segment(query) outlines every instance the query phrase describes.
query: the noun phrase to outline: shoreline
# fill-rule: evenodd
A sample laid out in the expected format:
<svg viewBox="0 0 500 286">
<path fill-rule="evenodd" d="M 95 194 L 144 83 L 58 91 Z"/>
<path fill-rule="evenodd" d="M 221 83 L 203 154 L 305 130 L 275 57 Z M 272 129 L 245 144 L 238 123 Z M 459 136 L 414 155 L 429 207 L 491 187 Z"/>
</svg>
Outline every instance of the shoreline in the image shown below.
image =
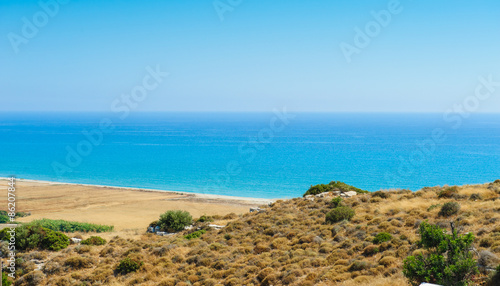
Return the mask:
<svg viewBox="0 0 500 286">
<path fill-rule="evenodd" d="M 207 194 L 165 190 L 142 188 L 128 187 L 114 186 L 91 184 L 74 183 L 39 180 L 16 178 L 16 182 L 23 182 L 39 184 L 52 185 L 63 185 L 74 186 L 91 187 L 121 190 L 126 190 L 142 192 L 154 192 L 170 194 L 175 195 L 180 195 L 191 198 L 196 199 L 226 201 L 247 202 L 251 204 L 267 204 L 275 202 L 279 198 L 273 199 L 257 198 L 247 197 L 243 197 L 224 195 Z M 10 177 L 0 177 L 0 181 L 7 181 Z"/>
<path fill-rule="evenodd" d="M 138 230 L 133 233 L 139 234 L 153 221 L 158 220 L 161 214 L 169 210 L 188 211 L 194 219 L 206 215 L 211 216 L 216 215 L 222 217 L 230 214 L 239 215 L 249 212 L 251 208 L 267 205 L 274 200 L 267 199 L 250 198 L 168 191 L 134 188 L 55 182 L 25 179 L 16 179 L 15 202 L 16 211 L 25 212 L 31 212 L 30 216 L 18 218 L 18 222 L 28 222 L 33 220 L 45 218 L 50 219 L 92 223 L 106 225 L 113 225 L 117 233 L 129 230 Z M 0 196 L 0 210 L 5 210 L 9 202 L 6 196 Z M 1 177 L 0 182 L 0 188 L 7 189 L 8 178 Z"/>
</svg>

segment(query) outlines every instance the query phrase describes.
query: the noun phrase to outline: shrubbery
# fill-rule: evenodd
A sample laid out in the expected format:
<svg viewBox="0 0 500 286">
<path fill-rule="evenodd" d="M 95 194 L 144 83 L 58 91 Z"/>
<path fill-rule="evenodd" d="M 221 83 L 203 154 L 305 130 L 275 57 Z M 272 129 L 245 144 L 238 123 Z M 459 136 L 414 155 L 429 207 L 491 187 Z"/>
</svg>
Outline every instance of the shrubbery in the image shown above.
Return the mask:
<svg viewBox="0 0 500 286">
<path fill-rule="evenodd" d="M 143 264 L 143 262 L 134 260 L 128 257 L 122 260 L 121 260 L 116 269 L 117 272 L 124 275 L 129 273 L 137 271 Z"/>
<path fill-rule="evenodd" d="M 332 199 L 331 202 L 332 207 L 335 208 L 342 206 L 342 198 L 340 197 L 336 197 Z"/>
<path fill-rule="evenodd" d="M 368 191 L 363 190 L 339 181 L 333 181 L 328 184 L 321 184 L 313 186 L 309 187 L 311 188 L 302 196 L 311 195 L 316 195 L 324 192 L 328 192 L 336 190 L 342 191 L 343 192 L 354 191 L 358 193 L 368 193 Z"/>
<path fill-rule="evenodd" d="M 460 205 L 458 203 L 454 202 L 446 202 L 441 208 L 438 214 L 440 216 L 448 217 L 453 215 L 457 214 L 460 209 Z"/>
<path fill-rule="evenodd" d="M 98 236 L 92 236 L 86 239 L 81 241 L 81 244 L 88 245 L 104 245 L 106 244 L 106 240 Z"/>
<path fill-rule="evenodd" d="M 201 237 L 205 232 L 206 234 L 206 230 L 199 230 L 197 231 L 196 231 L 192 233 L 185 235 L 184 238 L 189 240 L 192 239 Z"/>
<path fill-rule="evenodd" d="M 0 223 L 6 223 L 10 222 L 10 217 L 9 217 L 6 215 L 0 215 Z"/>
<path fill-rule="evenodd" d="M 10 214 L 6 211 L 2 210 L 0 210 L 0 223 L 7 223 L 11 222 L 10 219 L 11 218 L 7 215 Z M 20 212 L 16 212 L 15 215 L 15 217 L 23 217 L 31 215 L 29 214 L 31 213 Z"/>
<path fill-rule="evenodd" d="M 213 217 L 204 215 L 201 216 L 201 217 L 196 220 L 196 222 L 201 222 L 199 223 L 208 222 L 212 222 L 214 221 Z"/>
<path fill-rule="evenodd" d="M 373 243 L 378 244 L 382 243 L 383 242 L 390 241 L 392 239 L 392 235 L 386 232 L 380 232 L 382 233 L 378 233 L 373 240 Z"/>
<path fill-rule="evenodd" d="M 13 283 L 12 282 L 8 277 L 8 275 L 4 272 L 2 272 L 2 284 L 0 285 L 5 286 L 9 286 Z"/>
<path fill-rule="evenodd" d="M 442 229 L 435 225 L 431 225 L 426 222 L 422 222 L 419 230 L 421 238 L 417 245 L 424 247 L 427 251 L 426 255 L 420 254 L 414 256 L 410 256 L 404 260 L 403 273 L 409 280 L 412 285 L 418 285 L 423 282 L 435 283 L 447 286 L 453 286 L 468 285 L 473 275 L 478 272 L 476 263 L 470 251 L 474 238 L 473 234 L 459 235 L 456 230 L 452 229 L 452 234 L 448 234 Z"/>
<path fill-rule="evenodd" d="M 113 226 L 93 224 L 61 220 L 42 219 L 40 220 L 36 220 L 29 223 L 28 225 L 37 225 L 49 229 L 56 231 L 67 232 L 78 232 L 76 231 L 85 232 L 108 232 L 113 231 L 114 227 Z"/>
<path fill-rule="evenodd" d="M 326 222 L 329 223 L 335 223 L 344 220 L 349 220 L 355 215 L 355 211 L 348 207 L 342 206 L 333 209 L 329 212 L 326 215 Z"/>
<path fill-rule="evenodd" d="M 16 250 L 30 250 L 38 248 L 43 249 L 49 250 L 56 251 L 66 248 L 69 244 L 69 238 L 61 232 L 54 231 L 37 225 L 21 225 L 16 228 L 15 235 L 16 240 L 15 243 Z M 10 237 L 10 234 L 7 229 L 3 229 L 0 233 L 0 240 L 9 241 Z"/>
<path fill-rule="evenodd" d="M 65 234 L 51 230 L 47 229 L 44 236 L 41 241 L 40 248 L 54 251 L 58 251 L 65 248 L 69 246 L 70 243 L 69 238 Z"/>
<path fill-rule="evenodd" d="M 192 225 L 192 216 L 188 212 L 184 211 L 177 210 L 175 211 L 168 211 L 161 215 L 157 225 L 164 231 L 175 232 L 183 230 L 187 226 Z"/>
</svg>

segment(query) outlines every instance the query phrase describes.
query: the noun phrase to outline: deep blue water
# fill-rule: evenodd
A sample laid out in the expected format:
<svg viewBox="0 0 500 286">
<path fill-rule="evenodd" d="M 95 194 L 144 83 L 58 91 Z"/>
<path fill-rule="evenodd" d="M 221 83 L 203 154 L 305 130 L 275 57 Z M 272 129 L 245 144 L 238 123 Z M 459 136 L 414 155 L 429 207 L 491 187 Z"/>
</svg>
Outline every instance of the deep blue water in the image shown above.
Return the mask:
<svg viewBox="0 0 500 286">
<path fill-rule="evenodd" d="M 136 113 L 123 120 L 116 115 L 91 113 L 81 114 L 47 113 L 43 114 L 5 113 L 0 116 L 0 177 L 15 175 L 20 178 L 78 183 L 146 188 L 264 198 L 286 198 L 300 196 L 313 184 L 339 180 L 370 191 L 394 187 L 416 190 L 425 186 L 485 183 L 500 178 L 500 114 L 477 114 L 465 119 L 456 127 L 456 121 L 445 120 L 441 114 L 374 114 L 352 113 L 346 114 L 298 113 L 285 124 L 272 113 Z M 81 131 L 99 130 L 99 121 L 109 117 L 113 128 L 91 143 Z M 80 147 L 81 156 L 66 158 Z M 442 132 L 442 137 L 432 139 L 433 132 Z M 426 140 L 425 148 L 419 147 L 419 142 Z"/>
</svg>

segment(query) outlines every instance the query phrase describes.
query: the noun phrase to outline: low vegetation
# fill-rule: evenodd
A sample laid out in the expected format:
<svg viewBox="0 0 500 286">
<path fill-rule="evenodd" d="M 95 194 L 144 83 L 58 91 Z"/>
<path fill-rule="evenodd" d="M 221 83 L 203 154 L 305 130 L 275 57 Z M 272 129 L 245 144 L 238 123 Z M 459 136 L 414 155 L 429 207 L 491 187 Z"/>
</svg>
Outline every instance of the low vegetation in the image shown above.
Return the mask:
<svg viewBox="0 0 500 286">
<path fill-rule="evenodd" d="M 117 272 L 123 275 L 133 272 L 137 271 L 143 264 L 143 262 L 134 260 L 128 257 L 122 260 L 121 260 L 116 269 Z"/>
<path fill-rule="evenodd" d="M 309 187 L 311 188 L 302 196 L 311 195 L 315 195 L 326 192 L 337 191 L 346 192 L 351 191 L 355 191 L 355 192 L 360 194 L 364 193 L 368 193 L 368 191 L 363 190 L 347 184 L 339 181 L 333 181 L 328 184 L 320 184 L 313 186 Z"/>
<path fill-rule="evenodd" d="M 331 285 L 352 286 L 356 285 L 401 286 L 415 285 L 421 281 L 432 282 L 444 285 L 498 285 L 500 257 L 500 181 L 489 184 L 457 187 L 451 196 L 439 196 L 447 187 L 432 187 L 413 192 L 402 190 L 383 191 L 388 195 L 359 194 L 353 197 L 333 200 L 329 197 L 314 197 L 279 200 L 270 205 L 261 206 L 261 211 L 241 215 L 215 216 L 193 221 L 190 215 L 183 212 L 173 212 L 161 216 L 157 224 L 177 231 L 174 235 L 162 236 L 144 232 L 132 238 L 113 237 L 104 245 L 71 245 L 60 251 L 50 251 L 38 248 L 18 252 L 16 285 L 189 285 L 197 286 L 212 285 Z M 440 215 L 441 210 L 449 201 L 460 205 L 459 211 L 450 216 Z M 41 270 L 37 270 L 33 260 L 43 260 L 44 265 Z M 226 226 L 221 229 L 209 228 L 208 223 L 213 220 L 213 224 Z M 473 200 L 469 199 L 472 194 L 480 194 Z M 192 224 L 192 228 L 184 229 Z"/>
<path fill-rule="evenodd" d="M 410 256 L 404 260 L 403 271 L 404 275 L 409 279 L 412 285 L 419 285 L 423 282 L 429 282 L 439 284 L 445 286 L 462 286 L 469 285 L 472 281 L 473 276 L 478 273 L 477 262 L 473 257 L 471 249 L 474 240 L 474 236 L 471 232 L 464 235 L 459 235 L 456 229 L 452 226 L 451 234 L 447 234 L 445 230 L 436 225 L 431 225 L 426 222 L 420 224 L 419 232 L 421 238 L 417 243 L 427 251 L 425 254 L 419 253 L 414 256 Z"/>
<path fill-rule="evenodd" d="M 34 220 L 27 225 L 37 225 L 49 229 L 56 231 L 65 232 L 98 232 L 96 233 L 104 232 L 108 232 L 113 231 L 114 227 L 112 226 L 78 222 L 68 221 L 62 220 L 40 219 L 42 220 Z"/>
<path fill-rule="evenodd" d="M 192 225 L 192 216 L 188 212 L 184 211 L 177 210 L 175 211 L 168 211 L 161 215 L 159 220 L 157 224 L 162 231 L 177 232 L 184 230 L 186 226 Z"/>
<path fill-rule="evenodd" d="M 22 225 L 17 227 L 15 233 L 15 246 L 16 250 L 26 251 L 36 249 L 56 251 L 66 248 L 69 244 L 69 237 L 62 233 L 36 225 Z M 11 234 L 7 228 L 0 231 L 0 240 L 11 242 Z"/>
<path fill-rule="evenodd" d="M 106 240 L 98 236 L 92 236 L 86 239 L 81 241 L 81 244 L 86 245 L 104 245 L 106 244 Z"/>
</svg>

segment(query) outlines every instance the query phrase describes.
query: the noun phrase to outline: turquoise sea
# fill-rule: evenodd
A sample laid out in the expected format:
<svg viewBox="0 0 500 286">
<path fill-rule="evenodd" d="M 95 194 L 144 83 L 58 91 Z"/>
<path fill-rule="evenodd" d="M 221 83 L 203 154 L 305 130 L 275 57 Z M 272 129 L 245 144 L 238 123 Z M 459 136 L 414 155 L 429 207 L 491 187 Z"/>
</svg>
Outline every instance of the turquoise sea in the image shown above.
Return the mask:
<svg viewBox="0 0 500 286">
<path fill-rule="evenodd" d="M 467 118 L 456 115 L 429 114 L 311 113 L 277 114 L 271 113 L 132 113 L 121 118 L 116 114 L 92 113 L 6 113 L 0 114 L 0 177 L 14 176 L 27 179 L 144 188 L 262 198 L 287 198 L 301 196 L 311 184 L 326 183 L 337 180 L 371 191 L 395 187 L 416 190 L 425 186 L 470 184 L 490 182 L 500 178 L 500 114 L 474 114 Z"/>
</svg>

